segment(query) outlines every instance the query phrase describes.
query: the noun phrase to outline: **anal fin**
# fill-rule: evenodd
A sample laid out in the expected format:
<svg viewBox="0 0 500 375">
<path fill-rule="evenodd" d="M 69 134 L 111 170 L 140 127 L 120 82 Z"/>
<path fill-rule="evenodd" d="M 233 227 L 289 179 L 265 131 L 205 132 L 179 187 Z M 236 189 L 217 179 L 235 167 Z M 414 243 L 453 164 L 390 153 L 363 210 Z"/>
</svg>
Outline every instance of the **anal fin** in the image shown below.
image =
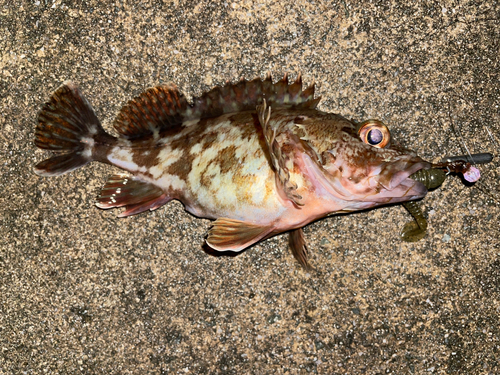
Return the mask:
<svg viewBox="0 0 500 375">
<path fill-rule="evenodd" d="M 159 188 L 149 183 L 127 175 L 119 174 L 117 175 L 111 175 L 102 189 L 97 199 L 96 206 L 102 209 L 106 209 L 120 207 L 126 207 L 126 210 L 118 215 L 118 217 L 124 217 L 140 213 L 149 210 L 154 210 L 170 201 L 172 199 Z"/>
<path fill-rule="evenodd" d="M 240 251 L 246 248 L 264 238 L 273 231 L 273 227 L 267 226 L 261 226 L 246 222 L 225 218 L 219 218 L 214 222 L 208 234 L 207 243 L 210 247 L 218 251 Z"/>
<path fill-rule="evenodd" d="M 289 246 L 295 259 L 307 270 L 312 268 L 308 260 L 309 256 L 304 235 L 302 228 L 298 228 L 289 232 Z"/>
</svg>

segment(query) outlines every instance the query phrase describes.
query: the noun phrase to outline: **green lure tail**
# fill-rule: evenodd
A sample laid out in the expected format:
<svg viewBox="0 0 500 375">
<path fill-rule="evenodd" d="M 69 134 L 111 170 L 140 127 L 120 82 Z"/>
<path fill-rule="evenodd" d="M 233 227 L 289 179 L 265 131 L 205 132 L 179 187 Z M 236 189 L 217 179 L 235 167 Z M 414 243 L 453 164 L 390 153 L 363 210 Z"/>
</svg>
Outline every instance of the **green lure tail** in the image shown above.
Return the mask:
<svg viewBox="0 0 500 375">
<path fill-rule="evenodd" d="M 425 236 L 428 225 L 418 202 L 414 201 L 403 202 L 403 205 L 413 217 L 414 221 L 406 223 L 401 232 L 402 239 L 406 242 L 417 242 Z M 446 173 L 441 169 L 431 169 L 427 170 L 420 170 L 409 177 L 425 185 L 427 189 L 434 189 L 442 185 L 446 178 Z"/>
</svg>

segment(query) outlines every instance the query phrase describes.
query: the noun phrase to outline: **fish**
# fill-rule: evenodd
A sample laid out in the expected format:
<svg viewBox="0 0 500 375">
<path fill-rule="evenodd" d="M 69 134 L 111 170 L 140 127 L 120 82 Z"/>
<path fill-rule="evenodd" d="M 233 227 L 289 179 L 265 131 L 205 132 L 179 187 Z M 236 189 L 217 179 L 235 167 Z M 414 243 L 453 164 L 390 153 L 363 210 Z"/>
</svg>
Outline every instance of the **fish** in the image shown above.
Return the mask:
<svg viewBox="0 0 500 375">
<path fill-rule="evenodd" d="M 470 172 L 470 163 L 456 161 L 434 164 L 419 157 L 415 152 L 398 145 L 392 140 L 389 129 L 381 121 L 372 119 L 357 123 L 338 114 L 325 112 L 316 108 L 322 97 L 315 97 L 315 84 L 303 88 L 301 74 L 291 83 L 286 75 L 275 83 L 269 73 L 264 79 L 245 80 L 216 87 L 189 102 L 173 83 L 147 89 L 122 107 L 112 125 L 119 136 L 113 136 L 105 131 L 94 110 L 77 85 L 70 81 L 65 82 L 54 92 L 38 114 L 34 143 L 39 148 L 53 152 L 53 156 L 37 164 L 33 171 L 40 176 L 56 176 L 73 171 L 93 161 L 109 164 L 127 172 L 111 175 L 98 195 L 96 204 L 100 209 L 124 208 L 118 217 L 125 217 L 157 209 L 172 200 L 179 200 L 188 212 L 194 216 L 213 220 L 205 241 L 208 246 L 218 252 L 239 252 L 260 241 L 289 231 L 289 246 L 293 255 L 303 267 L 310 268 L 309 252 L 302 228 L 311 222 L 330 215 L 353 212 L 390 204 L 414 201 L 422 198 L 429 192 L 424 179 L 412 178 L 419 171 L 440 169 L 450 171 Z M 412 208 L 410 212 L 418 216 L 418 209 Z"/>
</svg>

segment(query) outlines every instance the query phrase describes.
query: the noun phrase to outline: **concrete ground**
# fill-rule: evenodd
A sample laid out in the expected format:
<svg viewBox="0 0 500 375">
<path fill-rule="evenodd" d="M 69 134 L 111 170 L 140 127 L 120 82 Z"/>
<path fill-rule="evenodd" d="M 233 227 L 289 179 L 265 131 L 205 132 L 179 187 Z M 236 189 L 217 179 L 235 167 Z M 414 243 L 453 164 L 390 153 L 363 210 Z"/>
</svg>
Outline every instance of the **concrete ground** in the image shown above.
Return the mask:
<svg viewBox="0 0 500 375">
<path fill-rule="evenodd" d="M 188 215 L 177 201 L 155 211 L 124 219 L 115 218 L 119 210 L 101 211 L 93 203 L 107 176 L 117 169 L 96 163 L 58 178 L 40 178 L 32 173 L 33 165 L 50 155 L 33 145 L 37 111 L 63 81 L 70 79 L 79 84 L 92 103 L 107 130 L 120 107 L 147 87 L 173 81 L 190 97 L 229 80 L 276 74 L 303 72 L 305 83 L 318 82 L 319 108 L 359 120 L 376 117 L 388 124 L 395 138 L 429 160 L 469 151 L 498 153 L 500 138 L 500 4 L 496 1 L 359 1 L 229 2 L 218 5 L 210 1 L 97 1 L 75 2 L 61 0 L 1 1 L 0 13 L 0 374 L 390 374 L 496 374 L 500 372 L 500 302 L 499 161 L 481 167 L 482 179 L 473 186 L 465 186 L 456 176 L 425 198 L 424 207 L 429 220 L 428 237 L 415 244 L 402 243 L 398 231 L 410 217 L 400 205 L 325 219 L 305 227 L 315 271 L 303 272 L 287 249 L 287 236 L 272 237 L 235 257 L 207 255 L 200 247 L 211 222 Z"/>
</svg>

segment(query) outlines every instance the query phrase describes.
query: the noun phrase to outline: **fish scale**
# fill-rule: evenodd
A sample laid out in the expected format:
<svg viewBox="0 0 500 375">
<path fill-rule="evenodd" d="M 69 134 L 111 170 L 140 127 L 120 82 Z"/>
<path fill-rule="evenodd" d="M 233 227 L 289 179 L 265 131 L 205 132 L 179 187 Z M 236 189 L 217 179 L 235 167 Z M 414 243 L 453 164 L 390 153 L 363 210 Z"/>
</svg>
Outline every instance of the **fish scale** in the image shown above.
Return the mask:
<svg viewBox="0 0 500 375">
<path fill-rule="evenodd" d="M 269 74 L 265 79 L 245 80 L 215 88 L 188 103 L 184 95 L 172 84 L 148 89 L 125 105 L 118 114 L 113 124 L 120 137 L 113 137 L 104 131 L 91 106 L 74 83 L 66 82 L 57 89 L 39 113 L 34 142 L 38 147 L 53 151 L 56 155 L 36 165 L 35 172 L 42 176 L 55 176 L 74 170 L 92 161 L 97 161 L 113 165 L 127 172 L 110 176 L 97 199 L 97 207 L 104 209 L 125 207 L 119 216 L 123 217 L 159 208 L 173 199 L 181 200 L 188 212 L 200 217 L 215 219 L 206 239 L 207 244 L 217 251 L 240 251 L 261 240 L 283 232 L 290 232 L 289 245 L 295 258 L 305 267 L 310 267 L 306 242 L 301 228 L 314 220 L 333 214 L 361 210 L 387 204 L 410 201 L 422 198 L 427 192 L 426 186 L 411 176 L 418 171 L 451 168 L 465 174 L 471 166 L 465 162 L 451 162 L 434 165 L 391 142 L 389 130 L 380 121 L 370 120 L 358 124 L 339 115 L 316 110 L 320 98 L 314 98 L 314 84 L 303 90 L 300 76 L 290 85 L 287 75 L 274 84 Z M 416 216 L 420 211 L 412 206 Z"/>
</svg>

